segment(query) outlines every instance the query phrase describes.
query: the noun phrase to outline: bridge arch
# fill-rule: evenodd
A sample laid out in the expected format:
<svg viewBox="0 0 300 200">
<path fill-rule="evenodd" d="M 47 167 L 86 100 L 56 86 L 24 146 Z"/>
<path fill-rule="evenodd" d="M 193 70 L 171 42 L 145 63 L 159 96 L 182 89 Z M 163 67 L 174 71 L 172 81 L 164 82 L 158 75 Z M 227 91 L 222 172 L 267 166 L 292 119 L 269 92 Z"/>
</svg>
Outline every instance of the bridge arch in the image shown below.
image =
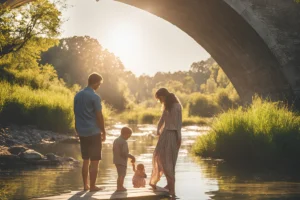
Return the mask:
<svg viewBox="0 0 300 200">
<path fill-rule="evenodd" d="M 178 27 L 189 35 L 212 55 L 213 58 L 218 62 L 233 84 L 243 100 L 249 101 L 254 94 L 257 93 L 265 97 L 269 97 L 275 100 L 286 98 L 292 99 L 300 95 L 300 57 L 298 57 L 300 50 L 300 5 L 291 0 L 281 1 L 283 0 L 187 0 L 189 1 L 177 0 L 117 0 L 149 12 L 168 21 Z"/>
</svg>

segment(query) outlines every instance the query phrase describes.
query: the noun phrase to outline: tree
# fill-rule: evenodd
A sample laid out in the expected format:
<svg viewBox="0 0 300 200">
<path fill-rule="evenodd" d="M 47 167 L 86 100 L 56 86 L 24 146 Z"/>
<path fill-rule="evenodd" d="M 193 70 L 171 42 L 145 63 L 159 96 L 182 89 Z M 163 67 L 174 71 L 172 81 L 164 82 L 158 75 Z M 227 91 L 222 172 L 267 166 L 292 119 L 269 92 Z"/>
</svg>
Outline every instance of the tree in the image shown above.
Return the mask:
<svg viewBox="0 0 300 200">
<path fill-rule="evenodd" d="M 218 86 L 222 88 L 226 88 L 230 82 L 230 81 L 227 76 L 221 68 L 220 67 L 218 71 L 217 80 Z"/>
<path fill-rule="evenodd" d="M 51 48 L 47 52 L 43 53 L 41 63 L 44 64 L 48 63 L 54 66 L 57 71 L 60 78 L 63 78 L 67 85 L 71 86 L 74 84 L 78 84 L 84 88 L 87 84 L 87 76 L 93 72 L 99 72 L 103 77 L 104 81 L 100 89 L 100 93 L 104 100 L 118 110 L 122 110 L 127 106 L 128 101 L 132 101 L 132 97 L 128 89 L 127 83 L 124 82 L 126 75 L 123 65 L 119 58 L 112 53 L 102 48 L 102 47 L 97 40 L 88 36 L 79 37 L 75 36 L 75 37 L 61 39 L 59 45 Z"/>
<path fill-rule="evenodd" d="M 30 50 L 36 56 L 40 51 L 44 51 L 48 49 L 53 44 L 53 40 L 49 40 L 45 43 L 41 46 L 39 45 L 32 48 L 32 45 L 35 45 L 40 42 L 43 38 L 54 39 L 60 34 L 59 28 L 61 24 L 61 13 L 55 5 L 62 3 L 61 1 L 56 1 L 52 3 L 48 0 L 37 0 L 23 6 L 13 9 L 0 7 L 0 12 L 0 59 L 11 53 L 16 53 L 23 49 Z"/>
</svg>

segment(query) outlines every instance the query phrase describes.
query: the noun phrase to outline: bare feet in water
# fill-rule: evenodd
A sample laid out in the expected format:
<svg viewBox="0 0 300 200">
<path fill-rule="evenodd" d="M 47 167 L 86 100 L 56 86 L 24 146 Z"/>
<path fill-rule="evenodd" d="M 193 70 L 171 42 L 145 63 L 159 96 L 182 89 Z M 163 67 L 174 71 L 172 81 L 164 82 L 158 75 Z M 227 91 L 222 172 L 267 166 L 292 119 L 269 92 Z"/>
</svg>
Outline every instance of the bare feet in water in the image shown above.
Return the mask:
<svg viewBox="0 0 300 200">
<path fill-rule="evenodd" d="M 123 191 L 127 191 L 128 190 L 124 187 L 120 188 L 117 188 L 118 193 L 119 192 Z"/>
<path fill-rule="evenodd" d="M 169 192 L 169 196 L 170 194 L 171 199 L 176 199 L 177 196 L 176 196 L 174 192 Z"/>
<path fill-rule="evenodd" d="M 84 187 L 84 191 L 87 191 L 91 188 L 89 187 L 91 186 L 87 185 L 85 186 Z"/>
<path fill-rule="evenodd" d="M 95 186 L 95 187 L 90 188 L 90 192 L 94 192 L 103 190 L 105 188 Z"/>
<path fill-rule="evenodd" d="M 164 188 L 164 189 L 169 190 L 169 186 L 167 184 Z"/>
<path fill-rule="evenodd" d="M 170 199 L 173 200 L 178 199 L 176 195 L 170 195 Z"/>
<path fill-rule="evenodd" d="M 152 188 L 154 190 L 158 189 L 156 187 L 156 185 L 150 184 L 149 184 Z"/>
</svg>

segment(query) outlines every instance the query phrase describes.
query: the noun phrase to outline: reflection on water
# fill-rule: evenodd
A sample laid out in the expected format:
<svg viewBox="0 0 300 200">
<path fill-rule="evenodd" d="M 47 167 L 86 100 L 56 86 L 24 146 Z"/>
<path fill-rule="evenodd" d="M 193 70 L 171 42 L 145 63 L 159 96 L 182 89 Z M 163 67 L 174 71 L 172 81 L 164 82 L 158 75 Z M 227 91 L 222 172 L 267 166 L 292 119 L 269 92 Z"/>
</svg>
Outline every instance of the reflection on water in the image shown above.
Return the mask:
<svg viewBox="0 0 300 200">
<path fill-rule="evenodd" d="M 195 139 L 199 134 L 203 134 L 208 130 L 207 127 L 190 126 L 183 129 L 183 143 L 180 151 L 176 169 L 176 190 L 179 197 L 184 200 L 218 199 L 233 199 L 237 200 L 244 199 L 300 199 L 300 177 L 295 175 L 291 176 L 274 174 L 267 171 L 258 173 L 241 168 L 238 169 L 230 167 L 220 161 L 216 161 L 202 160 L 191 155 L 190 148 Z M 36 197 L 55 195 L 72 190 L 80 190 L 82 187 L 81 172 L 81 168 L 64 167 L 40 168 L 36 167 L 21 169 L 4 170 L 0 171 L 0 199 L 28 199 Z M 148 177 L 151 175 L 151 163 L 152 153 L 158 139 L 154 135 L 156 128 L 151 125 L 139 125 L 133 127 L 134 133 L 128 142 L 131 153 L 137 157 L 137 163 L 144 163 Z M 114 165 L 112 163 L 112 142 L 119 134 L 123 124 L 117 124 L 109 129 L 107 140 L 103 146 L 103 160 L 101 161 L 97 184 L 115 188 L 117 175 Z M 46 146 L 34 147 L 39 151 L 45 154 L 51 152 L 55 153 L 61 156 L 70 156 L 80 160 L 80 151 L 79 144 L 51 144 Z M 131 166 L 129 165 L 125 182 L 125 187 L 132 187 L 131 181 L 133 174 Z M 167 183 L 164 176 L 158 185 L 163 186 Z"/>
</svg>

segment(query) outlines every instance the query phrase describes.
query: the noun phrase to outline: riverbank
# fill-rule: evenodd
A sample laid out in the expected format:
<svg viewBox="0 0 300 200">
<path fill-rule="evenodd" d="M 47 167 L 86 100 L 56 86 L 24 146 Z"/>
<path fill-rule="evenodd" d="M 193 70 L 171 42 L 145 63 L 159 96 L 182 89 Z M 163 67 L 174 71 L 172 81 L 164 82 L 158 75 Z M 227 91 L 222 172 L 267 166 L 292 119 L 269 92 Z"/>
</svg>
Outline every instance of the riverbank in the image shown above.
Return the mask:
<svg viewBox="0 0 300 200">
<path fill-rule="evenodd" d="M 20 126 L 12 125 L 10 126 L 0 126 L 0 168 L 11 167 L 17 167 L 31 165 L 41 165 L 43 166 L 69 164 L 67 165 L 78 165 L 79 163 L 77 160 L 71 157 L 64 157 L 58 156 L 53 153 L 49 153 L 44 155 L 30 148 L 35 145 L 57 143 L 78 143 L 78 139 L 70 133 L 67 135 L 62 134 L 51 131 L 44 130 L 40 130 L 35 127 L 31 126 Z"/>
<path fill-rule="evenodd" d="M 15 125 L 5 126 L 0 125 L 0 146 L 4 146 L 9 147 L 16 145 L 22 145 L 27 146 L 46 143 L 60 142 L 70 140 L 76 140 L 75 135 L 75 133 L 62 134 L 55 132 L 47 130 L 40 130 L 33 126 L 19 126 Z"/>
<path fill-rule="evenodd" d="M 234 110 L 230 110 L 218 116 L 212 124 L 212 129 L 205 135 L 199 136 L 194 144 L 193 151 L 196 155 L 203 157 L 220 158 L 232 164 L 250 163 L 274 168 L 281 166 L 300 166 L 300 118 L 299 114 L 289 109 L 286 105 L 279 102 L 272 102 L 265 100 L 256 97 L 251 105 L 245 108 L 241 108 Z"/>
</svg>

